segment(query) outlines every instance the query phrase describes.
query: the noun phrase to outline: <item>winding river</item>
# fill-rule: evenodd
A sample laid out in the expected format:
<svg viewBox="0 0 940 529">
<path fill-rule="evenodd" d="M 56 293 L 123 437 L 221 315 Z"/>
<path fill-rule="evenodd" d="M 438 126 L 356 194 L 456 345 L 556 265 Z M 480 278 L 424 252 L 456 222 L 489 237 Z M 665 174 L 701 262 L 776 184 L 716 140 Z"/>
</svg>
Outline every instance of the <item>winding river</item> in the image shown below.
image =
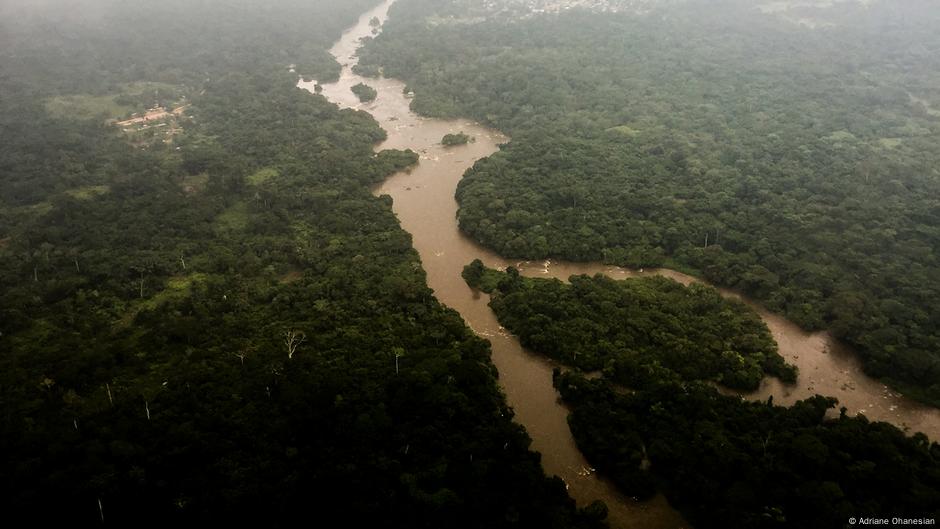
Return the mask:
<svg viewBox="0 0 940 529">
<path fill-rule="evenodd" d="M 668 269 L 636 271 L 595 263 L 537 262 L 511 262 L 478 245 L 457 229 L 455 189 L 463 174 L 474 162 L 495 152 L 508 137 L 471 121 L 422 118 L 410 111 L 410 99 L 404 94 L 404 84 L 396 79 L 364 79 L 351 71 L 361 38 L 374 34 L 369 20 L 385 21 L 393 0 L 389 0 L 363 14 L 356 25 L 348 29 L 330 51 L 344 67 L 339 82 L 322 85 L 322 95 L 339 106 L 370 112 L 389 135 L 376 149 L 411 149 L 421 155 L 420 163 L 413 169 L 393 175 L 374 189 L 375 195 L 391 195 L 394 210 L 404 229 L 410 232 L 427 274 L 429 284 L 441 302 L 458 311 L 475 332 L 490 340 L 502 387 L 519 421 L 533 438 L 533 448 L 541 453 L 545 471 L 563 478 L 580 506 L 599 498 L 608 504 L 610 526 L 618 528 L 674 529 L 689 526 L 662 496 L 639 503 L 618 493 L 610 483 L 596 475 L 576 446 L 567 424 L 568 412 L 552 386 L 552 362 L 523 348 L 515 337 L 502 328 L 487 305 L 488 297 L 468 288 L 461 277 L 462 268 L 477 257 L 490 267 L 516 266 L 527 276 L 566 279 L 571 275 L 603 273 L 617 279 L 652 274 L 666 275 L 686 284 L 697 279 Z M 758 391 L 744 397 L 764 400 L 772 394 L 776 404 L 789 404 L 817 393 L 836 397 L 851 414 L 863 413 L 871 419 L 888 421 L 912 431 L 923 431 L 933 439 L 940 438 L 940 411 L 913 402 L 864 375 L 855 357 L 825 333 L 806 333 L 794 324 L 745 300 L 758 311 L 772 332 L 785 359 L 801 369 L 797 386 L 787 387 L 768 377 Z M 476 139 L 464 146 L 446 148 L 439 143 L 444 134 L 463 131 Z M 362 81 L 376 89 L 379 96 L 372 102 L 362 104 L 349 88 Z M 313 91 L 316 81 L 300 82 L 298 86 Z M 737 296 L 732 292 L 722 291 L 726 296 Z"/>
</svg>

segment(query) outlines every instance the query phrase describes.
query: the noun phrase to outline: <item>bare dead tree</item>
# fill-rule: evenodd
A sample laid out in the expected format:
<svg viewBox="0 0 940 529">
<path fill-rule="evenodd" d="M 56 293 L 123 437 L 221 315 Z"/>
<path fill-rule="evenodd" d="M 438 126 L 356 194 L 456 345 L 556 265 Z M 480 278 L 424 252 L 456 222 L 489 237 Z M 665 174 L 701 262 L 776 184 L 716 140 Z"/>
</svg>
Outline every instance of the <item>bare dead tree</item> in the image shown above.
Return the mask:
<svg viewBox="0 0 940 529">
<path fill-rule="evenodd" d="M 287 350 L 288 358 L 291 359 L 300 345 L 306 341 L 306 337 L 303 332 L 295 330 L 286 330 L 283 335 L 283 342 Z"/>
<path fill-rule="evenodd" d="M 142 300 L 144 297 L 144 291 L 145 279 L 148 274 L 152 272 L 153 267 L 152 263 L 146 262 L 139 265 L 133 266 L 132 265 L 131 270 L 139 274 L 139 296 Z"/>
<path fill-rule="evenodd" d="M 231 355 L 239 359 L 243 367 L 245 359 L 248 355 L 248 350 L 242 350 L 241 352 L 233 353 L 231 353 Z"/>
<path fill-rule="evenodd" d="M 396 375 L 399 374 L 399 359 L 404 356 L 405 356 L 405 352 L 403 348 L 399 347 L 394 347 L 393 351 L 395 362 Z"/>
<path fill-rule="evenodd" d="M 768 434 L 762 443 L 763 453 L 764 457 L 768 456 L 767 455 L 767 450 L 771 440 L 773 432 L 772 431 L 768 433 Z"/>
</svg>

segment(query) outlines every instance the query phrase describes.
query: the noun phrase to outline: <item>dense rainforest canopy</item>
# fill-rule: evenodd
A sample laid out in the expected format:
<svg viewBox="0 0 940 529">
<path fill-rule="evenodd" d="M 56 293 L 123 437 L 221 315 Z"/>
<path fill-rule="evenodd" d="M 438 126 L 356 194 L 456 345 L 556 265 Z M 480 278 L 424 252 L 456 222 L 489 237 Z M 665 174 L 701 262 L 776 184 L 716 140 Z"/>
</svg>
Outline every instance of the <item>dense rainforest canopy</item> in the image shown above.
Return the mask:
<svg viewBox="0 0 940 529">
<path fill-rule="evenodd" d="M 661 490 L 696 528 L 758 528 L 827 529 L 845 527 L 848 520 L 871 512 L 911 518 L 940 516 L 940 445 L 931 442 L 921 433 L 909 438 L 892 424 L 868 421 L 865 416 L 826 418 L 836 402 L 818 395 L 787 408 L 720 394 L 714 387 L 699 382 L 661 384 L 643 391 L 625 392 L 606 379 L 590 380 L 576 373 L 559 374 L 555 382 L 573 411 L 568 421 L 579 446 L 600 472 L 608 474 L 626 493 L 642 497 Z"/>
<path fill-rule="evenodd" d="M 617 281 L 603 277 L 572 276 L 569 284 L 554 280 L 523 278 L 512 267 L 503 273 L 485 269 L 478 260 L 463 270 L 467 283 L 491 293 L 491 305 L 502 324 L 538 353 L 549 355 L 576 371 L 556 371 L 555 382 L 572 411 L 568 421 L 579 447 L 601 474 L 609 476 L 626 494 L 645 499 L 660 490 L 697 528 L 842 528 L 848 519 L 866 511 L 909 516 L 940 516 L 940 446 L 919 432 L 911 438 L 889 423 L 871 423 L 863 416 L 826 417 L 836 400 L 818 395 L 787 408 L 720 394 L 713 383 L 742 388 L 750 387 L 752 370 L 759 381 L 762 369 L 792 375 L 776 352 L 769 332 L 753 310 L 735 301 L 723 300 L 716 290 L 699 285 L 685 287 L 667 278 L 655 277 Z M 596 370 L 600 361 L 607 361 L 600 373 L 588 378 L 582 370 Z"/>
<path fill-rule="evenodd" d="M 725 299 L 713 288 L 697 284 L 686 287 L 669 278 L 652 277 L 618 281 L 602 276 L 572 276 L 567 284 L 557 280 L 523 279 L 513 267 L 505 274 L 486 269 L 478 259 L 466 267 L 463 274 L 468 284 L 493 294 L 490 305 L 503 325 L 519 336 L 523 345 L 585 371 L 601 370 L 618 383 L 637 388 L 672 380 L 708 380 L 739 390 L 756 390 L 765 374 L 777 376 L 789 383 L 796 382 L 796 368 L 785 363 L 767 327 L 756 313 L 739 301 Z"/>
<path fill-rule="evenodd" d="M 383 33 L 364 49 L 361 60 L 407 82 L 416 93 L 413 109 L 434 116 L 465 115 L 500 128 L 514 138 L 501 152 L 476 164 L 458 188 L 460 227 L 471 236 L 508 257 L 601 260 L 625 266 L 669 266 L 692 272 L 714 283 L 738 289 L 809 329 L 829 329 L 859 351 L 867 371 L 917 398 L 940 406 L 940 63 L 940 14 L 934 1 L 802 3 L 788 10 L 783 2 L 761 4 L 745 0 L 695 0 L 668 2 L 608 2 L 623 9 L 615 13 L 578 9 L 535 15 L 521 1 L 399 0 Z"/>
<path fill-rule="evenodd" d="M 64 12 L 53 3 L 5 3 L 0 9 L 0 376 L 0 502 L 6 518 L 40 524 L 151 526 L 294 526 L 297 520 L 339 527 L 599 527 L 604 508 L 577 511 L 559 479 L 547 479 L 498 388 L 487 343 L 473 335 L 458 316 L 435 301 L 409 237 L 398 225 L 387 199 L 372 197 L 368 186 L 418 160 L 410 151 L 371 151 L 385 134 L 368 114 L 338 109 L 323 98 L 295 88 L 298 73 L 329 81 L 340 69 L 324 50 L 372 1 L 182 2 L 72 1 Z M 117 126 L 108 123 L 157 104 L 179 111 L 171 117 Z"/>
</svg>

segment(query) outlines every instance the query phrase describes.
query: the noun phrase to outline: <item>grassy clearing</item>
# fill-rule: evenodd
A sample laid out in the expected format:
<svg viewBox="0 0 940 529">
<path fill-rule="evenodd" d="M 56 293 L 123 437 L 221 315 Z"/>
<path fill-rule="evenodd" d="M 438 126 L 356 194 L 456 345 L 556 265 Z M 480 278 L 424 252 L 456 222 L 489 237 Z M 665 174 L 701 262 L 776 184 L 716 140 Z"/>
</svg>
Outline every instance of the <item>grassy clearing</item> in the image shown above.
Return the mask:
<svg viewBox="0 0 940 529">
<path fill-rule="evenodd" d="M 834 132 L 827 136 L 822 139 L 832 143 L 853 143 L 857 141 L 857 137 L 853 134 L 845 130 L 840 130 Z"/>
<path fill-rule="evenodd" d="M 166 288 L 147 298 L 136 301 L 131 303 L 124 315 L 118 323 L 118 326 L 125 327 L 131 324 L 139 313 L 146 310 L 153 310 L 161 305 L 170 301 L 182 299 L 189 295 L 189 292 L 192 286 L 208 279 L 208 275 L 203 273 L 195 273 L 185 276 L 176 276 L 169 279 Z M 146 278 L 145 280 L 145 295 L 146 293 Z"/>
<path fill-rule="evenodd" d="M 49 213 L 54 207 L 52 203 L 47 201 L 43 201 L 38 203 L 24 206 L 20 206 L 9 208 L 5 211 L 15 216 L 24 217 L 28 216 L 31 217 L 38 217 Z"/>
<path fill-rule="evenodd" d="M 208 277 L 206 273 L 194 273 L 186 276 L 176 276 L 169 279 L 167 285 L 167 289 L 160 293 L 163 294 L 171 294 L 175 292 L 177 293 L 184 290 L 189 290 L 190 287 L 196 283 L 205 281 Z"/>
<path fill-rule="evenodd" d="M 282 275 L 279 279 L 279 284 L 287 284 L 295 282 L 301 280 L 304 276 L 303 270 L 293 269 Z"/>
<path fill-rule="evenodd" d="M 86 186 L 65 191 L 66 194 L 78 200 L 88 200 L 107 193 L 110 191 L 110 186 L 106 185 L 97 185 L 93 186 Z"/>
<path fill-rule="evenodd" d="M 94 96 L 80 94 L 76 95 L 59 96 L 49 99 L 46 103 L 46 110 L 53 116 L 63 118 L 93 119 L 100 118 L 105 120 L 110 119 L 119 119 L 135 111 L 134 107 L 130 105 L 122 105 L 116 101 L 117 95 Z"/>
<path fill-rule="evenodd" d="M 887 149 L 894 149 L 900 146 L 903 142 L 902 138 L 882 138 L 877 141 L 880 147 Z"/>
<path fill-rule="evenodd" d="M 638 135 L 640 131 L 629 126 L 625 125 L 608 128 L 607 131 L 609 132 L 613 132 L 624 136 L 631 137 Z"/>
<path fill-rule="evenodd" d="M 279 176 L 279 172 L 273 168 L 264 168 L 246 177 L 248 184 L 255 186 L 259 186 L 270 180 Z"/>
<path fill-rule="evenodd" d="M 189 194 L 194 194 L 199 193 L 205 190 L 208 184 L 209 178 L 208 173 L 201 173 L 196 175 L 189 175 L 183 178 L 181 182 L 181 185 L 184 191 Z"/>
<path fill-rule="evenodd" d="M 54 207 L 51 202 L 45 201 L 29 205 L 19 206 L 8 206 L 6 207 L 0 206 L 0 218 L 5 217 L 12 219 L 16 217 L 18 223 L 25 220 L 25 219 L 39 217 L 51 211 Z"/>
<path fill-rule="evenodd" d="M 92 119 L 121 119 L 133 113 L 142 111 L 152 106 L 158 101 L 164 103 L 181 100 L 184 96 L 183 87 L 165 83 L 140 81 L 123 85 L 119 93 L 102 95 L 76 94 L 59 96 L 51 98 L 46 101 L 46 110 L 53 116 L 65 118 Z"/>
</svg>

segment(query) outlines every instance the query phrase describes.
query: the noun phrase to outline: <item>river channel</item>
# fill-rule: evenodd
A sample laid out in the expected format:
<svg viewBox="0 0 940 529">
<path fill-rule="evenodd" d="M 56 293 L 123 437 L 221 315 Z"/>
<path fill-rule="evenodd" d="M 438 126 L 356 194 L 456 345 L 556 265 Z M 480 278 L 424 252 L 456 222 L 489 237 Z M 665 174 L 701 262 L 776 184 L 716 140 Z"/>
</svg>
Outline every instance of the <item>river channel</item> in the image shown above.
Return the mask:
<svg viewBox="0 0 940 529">
<path fill-rule="evenodd" d="M 665 275 L 686 284 L 697 279 L 671 270 L 634 271 L 597 263 L 520 262 L 504 259 L 467 238 L 457 227 L 455 190 L 465 171 L 477 160 L 495 153 L 510 138 L 471 121 L 434 119 L 418 116 L 410 110 L 410 99 L 401 80 L 363 78 L 351 72 L 362 37 L 373 35 L 372 18 L 384 23 L 393 0 L 387 0 L 362 15 L 330 50 L 343 67 L 339 82 L 322 85 L 322 95 L 341 107 L 368 111 L 388 133 L 388 138 L 375 149 L 410 149 L 420 154 L 420 163 L 410 170 L 393 175 L 374 189 L 375 194 L 392 196 L 394 210 L 404 229 L 410 232 L 436 297 L 444 304 L 456 310 L 476 333 L 490 340 L 501 386 L 517 418 L 533 439 L 533 448 L 541 453 L 545 471 L 565 479 L 571 495 L 583 506 L 598 498 L 608 503 L 610 526 L 617 528 L 675 529 L 689 526 L 662 496 L 639 503 L 618 493 L 610 483 L 596 475 L 576 446 L 567 424 L 568 411 L 552 386 L 552 362 L 523 348 L 517 338 L 503 329 L 488 306 L 488 297 L 467 287 L 460 275 L 463 267 L 477 257 L 490 267 L 517 266 L 525 276 L 566 279 L 573 274 L 604 274 L 617 279 L 653 274 Z M 850 414 L 863 413 L 870 419 L 887 421 L 912 431 L 923 431 L 933 439 L 940 437 L 940 410 L 917 404 L 863 374 L 856 357 L 825 333 L 808 333 L 783 318 L 745 300 L 758 311 L 771 330 L 785 360 L 799 367 L 800 375 L 796 386 L 786 386 L 768 377 L 757 392 L 744 397 L 765 400 L 772 394 L 776 404 L 786 405 L 818 393 L 837 398 Z M 378 98 L 363 104 L 349 89 L 360 81 L 378 90 Z M 439 142 L 446 133 L 464 132 L 476 140 L 459 147 L 444 147 Z M 299 86 L 313 92 L 317 81 L 300 82 Z M 722 291 L 726 296 L 736 296 L 734 292 Z"/>
</svg>

